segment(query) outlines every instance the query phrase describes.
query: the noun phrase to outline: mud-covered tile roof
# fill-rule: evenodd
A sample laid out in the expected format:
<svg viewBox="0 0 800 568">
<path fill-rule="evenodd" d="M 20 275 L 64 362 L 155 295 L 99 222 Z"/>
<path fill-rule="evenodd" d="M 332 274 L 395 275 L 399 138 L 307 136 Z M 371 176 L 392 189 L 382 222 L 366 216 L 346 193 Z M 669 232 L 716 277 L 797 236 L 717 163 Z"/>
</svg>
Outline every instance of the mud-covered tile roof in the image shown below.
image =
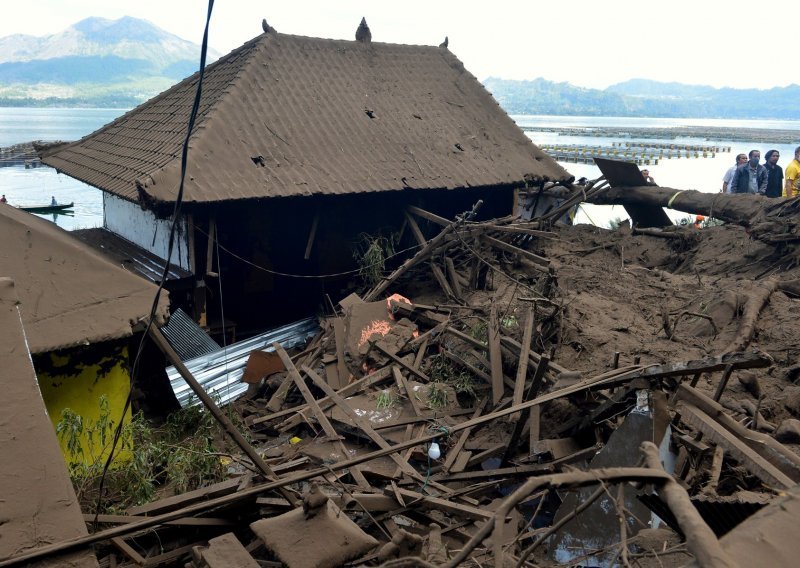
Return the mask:
<svg viewBox="0 0 800 568">
<path fill-rule="evenodd" d="M 37 353 L 131 336 L 135 325 L 149 315 L 157 287 L 137 275 L 111 263 L 99 253 L 52 223 L 9 205 L 0 205 L 0 240 L 5 244 L 0 251 L 0 276 L 14 279 L 30 352 Z M 167 313 L 168 295 L 164 290 L 161 295 L 157 316 L 162 322 Z"/>
<path fill-rule="evenodd" d="M 4 457 L 2 467 L 2 537 L 0 541 L 0 560 L 33 550 L 45 544 L 87 536 L 86 525 L 51 423 L 46 410 L 26 344 L 30 337 L 20 318 L 20 300 L 12 279 L 0 276 L 0 377 L 3 393 L 0 403 L 0 452 Z M 38 565 L 90 568 L 98 566 L 97 559 L 87 550 L 56 558 Z"/>
<path fill-rule="evenodd" d="M 307 195 L 359 193 L 411 189 L 447 189 L 519 185 L 526 179 L 565 180 L 572 176 L 534 145 L 461 62 L 447 48 L 322 39 L 279 34 L 270 30 L 206 68 L 199 117 L 192 133 L 184 201 L 206 203 L 230 200 Z M 194 75 L 80 141 L 52 150 L 43 161 L 65 173 L 101 189 L 130 200 L 174 201 L 179 186 L 181 149 L 199 74 Z"/>
</svg>

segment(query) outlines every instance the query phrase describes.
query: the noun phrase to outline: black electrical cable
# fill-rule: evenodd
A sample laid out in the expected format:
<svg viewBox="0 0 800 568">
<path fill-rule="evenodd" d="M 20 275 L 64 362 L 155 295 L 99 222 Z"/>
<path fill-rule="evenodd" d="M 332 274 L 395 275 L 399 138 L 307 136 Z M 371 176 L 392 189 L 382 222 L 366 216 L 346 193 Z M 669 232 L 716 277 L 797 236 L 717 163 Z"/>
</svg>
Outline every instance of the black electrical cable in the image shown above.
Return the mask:
<svg viewBox="0 0 800 568">
<path fill-rule="evenodd" d="M 107 473 L 113 460 L 114 453 L 121 438 L 125 416 L 131 405 L 133 391 L 139 369 L 139 363 L 145 342 L 156 316 L 161 293 L 168 276 L 174 245 L 176 231 L 182 204 L 186 171 L 187 167 L 189 143 L 199 109 L 208 47 L 208 32 L 213 8 L 214 0 L 208 0 L 208 7 L 201 49 L 200 65 L 194 101 L 188 123 L 187 132 L 183 145 L 181 159 L 181 176 L 172 216 L 166 259 L 162 276 L 155 294 L 147 322 L 146 328 L 139 343 L 131 372 L 130 387 L 122 413 L 114 433 L 112 444 L 101 475 L 95 514 L 93 522 L 96 530 L 101 507 L 104 486 Z"/>
</svg>

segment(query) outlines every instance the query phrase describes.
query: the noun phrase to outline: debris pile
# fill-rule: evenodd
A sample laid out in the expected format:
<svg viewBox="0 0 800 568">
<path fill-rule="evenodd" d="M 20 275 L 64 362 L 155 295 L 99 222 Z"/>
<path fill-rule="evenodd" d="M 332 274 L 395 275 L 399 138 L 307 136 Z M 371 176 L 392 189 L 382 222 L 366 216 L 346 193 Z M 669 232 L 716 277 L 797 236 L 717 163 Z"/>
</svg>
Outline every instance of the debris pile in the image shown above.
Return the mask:
<svg viewBox="0 0 800 568">
<path fill-rule="evenodd" d="M 363 294 L 346 296 L 322 322 L 323 330 L 303 349 L 289 353 L 279 344 L 252 357 L 249 394 L 235 404 L 250 431 L 236 440 L 248 458 L 225 482 L 126 511 L 126 515 L 100 515 L 98 531 L 66 545 L 50 545 L 18 559 L 22 562 L 96 543 L 101 566 L 174 565 L 215 568 L 234 566 L 409 566 L 662 565 L 739 566 L 743 545 L 757 564 L 779 566 L 797 545 L 795 522 L 800 474 L 800 387 L 792 385 L 800 368 L 800 350 L 795 347 L 800 322 L 794 305 L 793 252 L 789 246 L 753 240 L 735 224 L 707 228 L 675 227 L 668 239 L 653 231 L 563 226 L 555 222 L 573 205 L 603 192 L 605 184 L 595 182 L 529 222 L 516 217 L 474 222 L 479 206 L 452 221 L 411 206 L 404 227 L 418 243 L 418 252 Z"/>
</svg>

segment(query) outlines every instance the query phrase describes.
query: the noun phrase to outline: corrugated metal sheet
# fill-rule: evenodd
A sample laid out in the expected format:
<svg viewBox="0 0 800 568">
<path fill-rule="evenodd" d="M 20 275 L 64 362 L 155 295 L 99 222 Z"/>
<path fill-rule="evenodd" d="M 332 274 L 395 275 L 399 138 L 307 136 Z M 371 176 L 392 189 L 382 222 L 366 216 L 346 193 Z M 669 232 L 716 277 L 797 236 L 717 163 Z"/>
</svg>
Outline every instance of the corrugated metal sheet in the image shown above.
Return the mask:
<svg viewBox="0 0 800 568">
<path fill-rule="evenodd" d="M 199 357 L 219 351 L 222 347 L 209 337 L 207 333 L 182 310 L 178 308 L 171 314 L 168 324 L 160 329 L 182 361 Z"/>
<path fill-rule="evenodd" d="M 748 499 L 740 496 L 724 497 L 700 496 L 691 497 L 691 501 L 704 521 L 708 524 L 717 537 L 721 537 L 768 504 L 770 499 L 754 495 L 754 499 Z M 679 534 L 683 534 L 672 512 L 657 493 L 641 495 L 638 498 L 669 526 Z"/>
<path fill-rule="evenodd" d="M 566 180 L 572 176 L 532 143 L 462 63 L 447 48 L 333 40 L 270 33 L 261 35 L 207 68 L 200 113 L 193 137 L 184 198 L 187 203 L 274 197 L 429 189 L 445 189 L 521 185 L 525 179 Z M 143 196 L 166 202 L 174 200 L 180 173 L 180 150 L 196 84 L 195 75 L 82 140 L 52 152 L 43 161 L 69 175 L 134 202 Z"/>
<path fill-rule="evenodd" d="M 320 330 L 317 318 L 309 318 L 274 329 L 255 337 L 239 342 L 205 355 L 183 362 L 195 378 L 211 396 L 223 404 L 233 401 L 247 390 L 248 385 L 240 381 L 250 353 L 255 350 L 273 351 L 272 344 L 277 342 L 289 349 L 303 344 Z M 173 391 L 182 407 L 201 403 L 173 365 L 166 370 Z"/>
</svg>

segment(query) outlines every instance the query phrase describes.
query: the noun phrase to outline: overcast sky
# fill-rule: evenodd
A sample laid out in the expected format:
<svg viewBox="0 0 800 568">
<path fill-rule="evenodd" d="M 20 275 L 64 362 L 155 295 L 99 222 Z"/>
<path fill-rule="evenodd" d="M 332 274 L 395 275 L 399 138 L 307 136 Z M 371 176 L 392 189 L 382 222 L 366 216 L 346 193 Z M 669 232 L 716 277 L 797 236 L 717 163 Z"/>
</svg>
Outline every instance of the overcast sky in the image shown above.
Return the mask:
<svg viewBox="0 0 800 568">
<path fill-rule="evenodd" d="M 284 0 L 280 2 L 245 0 L 215 0 L 209 44 L 223 55 L 261 32 L 262 17 L 281 33 L 351 40 L 362 16 L 366 16 L 374 42 L 438 45 L 448 35 L 450 49 L 477 78 L 534 79 L 538 77 L 597 89 L 632 78 L 743 88 L 768 88 L 798 82 L 793 57 L 800 43 L 797 27 L 792 24 L 800 15 L 800 6 L 787 0 L 753 3 L 716 0 L 594 0 L 406 0 L 386 2 L 379 0 Z M 0 37 L 17 33 L 41 36 L 56 33 L 86 17 L 97 16 L 113 19 L 126 15 L 146 19 L 167 31 L 197 43 L 201 41 L 208 0 L 37 0 L 4 12 L 0 22 Z"/>
</svg>

